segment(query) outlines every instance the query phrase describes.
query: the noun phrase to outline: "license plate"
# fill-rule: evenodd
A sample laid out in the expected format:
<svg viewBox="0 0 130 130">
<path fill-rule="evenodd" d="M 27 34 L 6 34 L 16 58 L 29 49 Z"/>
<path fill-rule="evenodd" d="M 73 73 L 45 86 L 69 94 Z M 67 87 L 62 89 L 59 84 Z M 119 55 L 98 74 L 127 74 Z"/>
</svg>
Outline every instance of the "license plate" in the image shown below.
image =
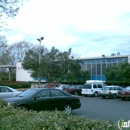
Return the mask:
<svg viewBox="0 0 130 130">
<path fill-rule="evenodd" d="M 125 92 L 122 92 L 122 94 L 125 94 Z"/>
</svg>

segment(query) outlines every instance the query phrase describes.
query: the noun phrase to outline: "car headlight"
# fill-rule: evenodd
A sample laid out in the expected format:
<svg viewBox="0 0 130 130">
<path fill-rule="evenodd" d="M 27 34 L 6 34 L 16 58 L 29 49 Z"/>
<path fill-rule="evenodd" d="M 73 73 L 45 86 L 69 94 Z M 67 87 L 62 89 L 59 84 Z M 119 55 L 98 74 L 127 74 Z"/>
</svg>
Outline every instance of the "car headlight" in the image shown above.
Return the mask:
<svg viewBox="0 0 130 130">
<path fill-rule="evenodd" d="M 15 102 L 8 102 L 8 106 L 11 106 L 15 104 Z"/>
</svg>

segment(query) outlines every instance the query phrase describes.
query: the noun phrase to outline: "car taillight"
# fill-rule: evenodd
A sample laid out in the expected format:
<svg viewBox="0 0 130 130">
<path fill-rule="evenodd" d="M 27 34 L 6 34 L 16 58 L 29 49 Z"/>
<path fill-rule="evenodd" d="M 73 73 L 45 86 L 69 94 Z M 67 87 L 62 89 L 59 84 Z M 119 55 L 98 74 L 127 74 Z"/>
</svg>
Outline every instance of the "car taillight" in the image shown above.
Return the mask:
<svg viewBox="0 0 130 130">
<path fill-rule="evenodd" d="M 111 91 L 109 91 L 109 94 L 111 94 Z"/>
</svg>

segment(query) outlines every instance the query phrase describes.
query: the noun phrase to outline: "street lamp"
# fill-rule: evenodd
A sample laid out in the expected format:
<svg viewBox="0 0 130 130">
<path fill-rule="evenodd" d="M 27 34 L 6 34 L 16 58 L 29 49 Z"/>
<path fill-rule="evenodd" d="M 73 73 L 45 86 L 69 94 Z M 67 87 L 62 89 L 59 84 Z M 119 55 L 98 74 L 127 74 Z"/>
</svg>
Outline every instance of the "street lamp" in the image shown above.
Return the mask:
<svg viewBox="0 0 130 130">
<path fill-rule="evenodd" d="M 45 37 L 41 37 L 40 40 L 38 37 L 37 41 L 38 40 L 40 44 L 39 51 L 39 67 L 41 63 L 41 43 L 44 38 Z M 41 87 L 41 77 L 40 76 L 38 77 L 39 87 Z"/>
</svg>

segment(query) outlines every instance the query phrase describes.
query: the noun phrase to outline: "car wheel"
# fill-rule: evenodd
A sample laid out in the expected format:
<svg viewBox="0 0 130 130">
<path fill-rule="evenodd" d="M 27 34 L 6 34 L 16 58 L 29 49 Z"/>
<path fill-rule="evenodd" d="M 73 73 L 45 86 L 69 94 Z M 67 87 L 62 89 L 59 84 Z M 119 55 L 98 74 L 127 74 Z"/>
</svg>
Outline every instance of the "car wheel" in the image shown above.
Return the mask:
<svg viewBox="0 0 130 130">
<path fill-rule="evenodd" d="M 127 98 L 123 97 L 120 99 L 124 100 Z"/>
<path fill-rule="evenodd" d="M 98 97 L 98 93 L 96 91 L 94 94 L 94 97 Z"/>
<path fill-rule="evenodd" d="M 103 96 L 101 97 L 104 99 L 107 97 Z"/>
<path fill-rule="evenodd" d="M 115 94 L 111 96 L 113 97 L 111 98 L 116 99 L 117 97 L 117 95 Z"/>
<path fill-rule="evenodd" d="M 27 106 L 26 105 L 22 105 L 18 107 L 22 108 L 21 109 L 25 110 L 29 110 Z"/>
<path fill-rule="evenodd" d="M 67 104 L 66 106 L 65 104 L 64 110 L 66 114 L 71 114 L 72 113 L 72 109 L 71 105 Z"/>
</svg>

